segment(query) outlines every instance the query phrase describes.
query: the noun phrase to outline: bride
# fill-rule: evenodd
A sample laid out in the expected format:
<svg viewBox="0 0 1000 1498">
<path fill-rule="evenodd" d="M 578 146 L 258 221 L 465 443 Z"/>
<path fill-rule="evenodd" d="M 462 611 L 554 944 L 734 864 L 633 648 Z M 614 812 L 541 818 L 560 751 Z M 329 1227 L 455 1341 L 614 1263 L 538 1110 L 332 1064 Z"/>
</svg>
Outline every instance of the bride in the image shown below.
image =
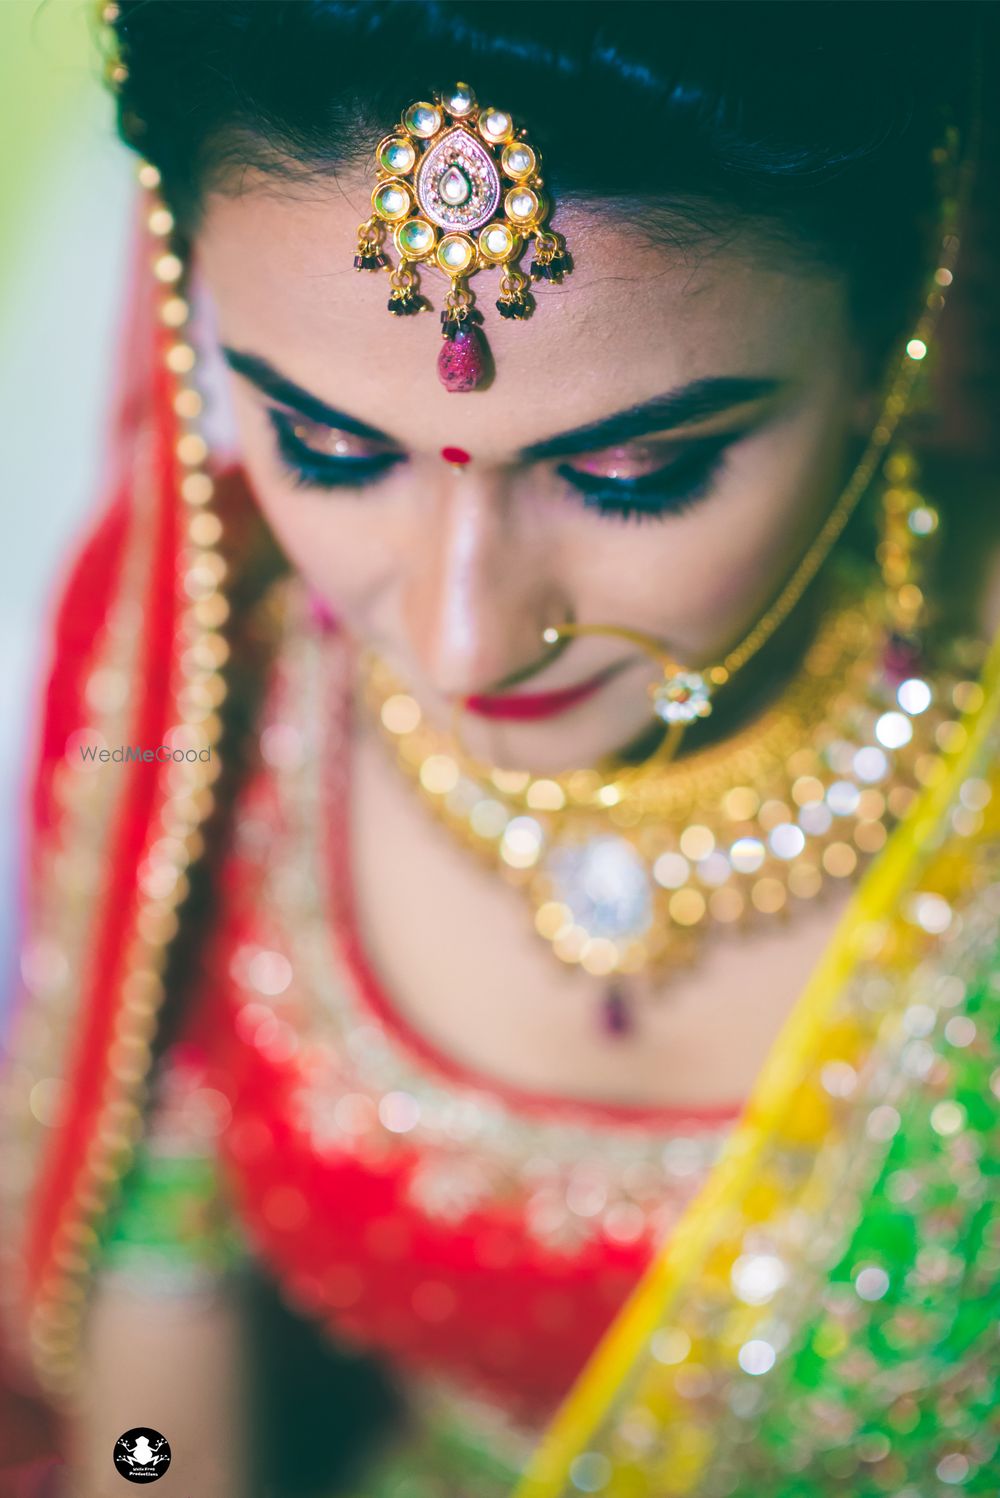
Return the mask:
<svg viewBox="0 0 1000 1498">
<path fill-rule="evenodd" d="M 5 1075 L 4 1266 L 10 1398 L 42 1400 L 66 1493 L 116 1493 L 116 1451 L 151 1451 L 178 1493 L 497 1498 L 586 1493 L 744 1498 L 994 1491 L 1000 1470 L 995 1410 L 997 996 L 997 512 L 970 450 L 949 448 L 931 370 L 976 181 L 979 39 L 972 7 L 379 3 L 119 0 L 101 11 L 109 81 L 144 194 L 113 443 L 115 479 L 61 597 L 36 773 L 23 984 Z M 217 438 L 226 399 L 236 416 L 236 459 Z M 226 398 L 204 369 L 228 367 Z"/>
</svg>

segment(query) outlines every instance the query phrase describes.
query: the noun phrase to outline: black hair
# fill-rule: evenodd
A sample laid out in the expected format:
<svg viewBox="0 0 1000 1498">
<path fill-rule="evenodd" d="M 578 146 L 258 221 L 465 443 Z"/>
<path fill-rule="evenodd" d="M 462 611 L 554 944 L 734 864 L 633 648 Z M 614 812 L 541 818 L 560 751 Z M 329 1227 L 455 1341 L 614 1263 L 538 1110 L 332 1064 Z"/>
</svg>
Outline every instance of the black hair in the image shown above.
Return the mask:
<svg viewBox="0 0 1000 1498">
<path fill-rule="evenodd" d="M 181 225 L 192 232 L 206 190 L 230 190 L 250 167 L 290 182 L 361 165 L 410 101 L 461 79 L 527 124 L 542 153 L 546 184 L 556 200 L 583 199 L 597 211 L 614 212 L 679 248 L 746 228 L 809 262 L 847 275 L 858 322 L 876 347 L 898 334 L 912 309 L 937 216 L 932 153 L 950 121 L 960 124 L 971 90 L 979 6 L 949 0 L 740 0 L 516 0 L 503 6 L 471 0 L 121 0 L 115 28 L 127 73 L 119 92 L 119 133 L 161 171 L 164 191 Z"/>
</svg>

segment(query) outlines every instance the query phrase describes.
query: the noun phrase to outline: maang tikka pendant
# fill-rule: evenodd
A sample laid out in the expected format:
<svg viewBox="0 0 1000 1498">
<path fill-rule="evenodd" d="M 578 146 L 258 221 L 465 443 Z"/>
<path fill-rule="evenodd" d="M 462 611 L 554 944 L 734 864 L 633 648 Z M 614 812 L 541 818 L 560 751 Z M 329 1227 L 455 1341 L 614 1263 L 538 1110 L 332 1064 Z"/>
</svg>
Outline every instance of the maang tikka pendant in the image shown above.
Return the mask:
<svg viewBox="0 0 1000 1498">
<path fill-rule="evenodd" d="M 400 317 L 429 308 L 420 291 L 419 272 L 423 266 L 435 266 L 451 280 L 441 317 L 443 344 L 438 359 L 438 374 L 447 391 L 472 391 L 484 382 L 488 369 L 488 353 L 468 278 L 479 270 L 493 268 L 500 272 L 500 295 L 496 305 L 501 317 L 523 320 L 534 310 L 531 281 L 559 281 L 572 268 L 562 238 L 544 227 L 549 206 L 541 190 L 540 157 L 506 110 L 479 106 L 469 86 L 460 82 L 449 93 L 411 104 L 402 114 L 399 128 L 381 140 L 376 150 L 377 180 L 371 196 L 373 214 L 359 227 L 356 270 L 390 270 L 389 312 Z M 531 239 L 535 248 L 529 278 L 517 264 Z M 385 253 L 388 230 L 400 258 L 394 268 Z"/>
</svg>

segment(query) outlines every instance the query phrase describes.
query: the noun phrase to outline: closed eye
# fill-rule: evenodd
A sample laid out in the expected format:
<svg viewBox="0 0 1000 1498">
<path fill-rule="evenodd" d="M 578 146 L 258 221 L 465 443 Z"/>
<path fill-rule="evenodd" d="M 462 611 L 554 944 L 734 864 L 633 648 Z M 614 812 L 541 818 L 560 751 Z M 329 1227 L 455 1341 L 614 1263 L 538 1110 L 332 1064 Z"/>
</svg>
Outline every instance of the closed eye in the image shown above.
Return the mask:
<svg viewBox="0 0 1000 1498">
<path fill-rule="evenodd" d="M 297 486 L 326 489 L 362 487 L 376 482 L 405 459 L 405 454 L 393 447 L 290 414 L 277 408 L 269 408 L 268 414 L 274 433 L 279 457 L 286 471 Z"/>
<path fill-rule="evenodd" d="M 579 466 L 569 462 L 560 464 L 556 470 L 581 499 L 584 506 L 602 515 L 620 519 L 652 520 L 682 513 L 709 494 L 724 464 L 727 452 L 745 433 L 732 431 L 686 442 L 673 460 L 665 463 L 658 461 L 665 449 L 663 445 L 591 455 Z"/>
<path fill-rule="evenodd" d="M 708 494 L 724 463 L 726 452 L 746 431 L 731 431 L 682 442 L 649 441 L 590 454 L 558 465 L 556 471 L 586 508 L 609 518 L 651 520 L 682 513 Z M 364 437 L 272 407 L 268 411 L 280 460 L 294 485 L 329 490 L 372 486 L 407 459 L 403 451 L 379 439 Z M 667 451 L 676 454 L 670 462 L 661 461 Z"/>
</svg>

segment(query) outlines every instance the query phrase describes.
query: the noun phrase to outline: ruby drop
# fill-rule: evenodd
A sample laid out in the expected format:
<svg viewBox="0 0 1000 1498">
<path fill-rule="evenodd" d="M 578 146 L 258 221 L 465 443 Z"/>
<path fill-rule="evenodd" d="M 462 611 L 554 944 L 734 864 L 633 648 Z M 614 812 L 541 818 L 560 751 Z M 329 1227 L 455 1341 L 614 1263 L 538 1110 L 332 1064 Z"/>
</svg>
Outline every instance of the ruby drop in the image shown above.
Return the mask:
<svg viewBox="0 0 1000 1498">
<path fill-rule="evenodd" d="M 476 389 L 483 381 L 487 366 L 486 354 L 481 335 L 475 327 L 466 327 L 443 341 L 438 360 L 438 371 L 440 380 L 447 390 L 454 393 L 464 393 Z"/>
</svg>

